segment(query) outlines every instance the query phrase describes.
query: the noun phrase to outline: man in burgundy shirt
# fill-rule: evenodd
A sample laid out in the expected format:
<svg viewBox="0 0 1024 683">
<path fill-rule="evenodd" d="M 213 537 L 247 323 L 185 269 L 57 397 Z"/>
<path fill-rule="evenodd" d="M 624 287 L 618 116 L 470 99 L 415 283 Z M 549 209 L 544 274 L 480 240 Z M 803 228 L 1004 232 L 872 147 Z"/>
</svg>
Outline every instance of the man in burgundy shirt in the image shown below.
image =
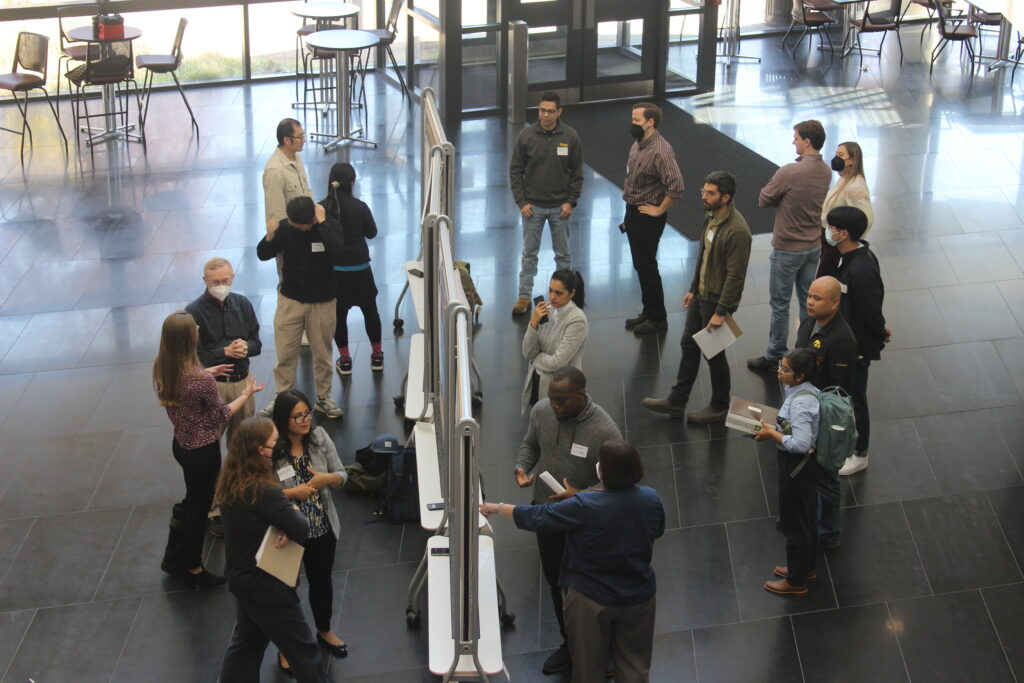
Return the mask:
<svg viewBox="0 0 1024 683">
<path fill-rule="evenodd" d="M 789 325 L 789 308 L 795 284 L 800 308 L 800 321 L 808 318 L 805 306 L 810 286 L 815 277 L 820 254 L 821 228 L 820 213 L 831 179 L 831 168 L 823 160 L 820 152 L 826 137 L 822 124 L 816 120 L 807 120 L 794 125 L 793 144 L 798 155 L 795 161 L 780 168 L 760 193 L 759 207 L 776 208 L 771 244 L 773 248 L 770 258 L 770 306 L 772 311 L 769 344 L 763 356 L 748 360 L 748 369 L 775 373 L 780 358 L 787 352 Z"/>
<path fill-rule="evenodd" d="M 651 103 L 640 103 L 633 106 L 631 131 L 636 140 L 629 152 L 623 195 L 626 205 L 626 214 L 621 228 L 628 238 L 634 268 L 640 282 L 643 310 L 638 316 L 626 320 L 625 327 L 639 335 L 667 330 L 667 314 L 664 302 L 664 293 L 657 260 L 658 245 L 667 220 L 667 211 L 679 198 L 683 190 L 683 180 L 672 147 L 658 132 L 661 116 L 661 109 Z"/>
</svg>

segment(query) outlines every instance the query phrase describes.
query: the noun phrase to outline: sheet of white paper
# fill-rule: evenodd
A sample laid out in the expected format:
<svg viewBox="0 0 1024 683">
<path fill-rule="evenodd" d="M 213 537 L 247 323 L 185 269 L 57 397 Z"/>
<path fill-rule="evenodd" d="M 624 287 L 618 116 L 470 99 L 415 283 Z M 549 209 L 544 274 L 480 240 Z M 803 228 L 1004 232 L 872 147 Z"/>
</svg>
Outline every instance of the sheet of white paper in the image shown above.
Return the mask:
<svg viewBox="0 0 1024 683">
<path fill-rule="evenodd" d="M 724 324 L 710 332 L 706 328 L 693 335 L 693 340 L 700 348 L 706 358 L 712 358 L 735 342 L 737 338 L 729 324 Z"/>
</svg>

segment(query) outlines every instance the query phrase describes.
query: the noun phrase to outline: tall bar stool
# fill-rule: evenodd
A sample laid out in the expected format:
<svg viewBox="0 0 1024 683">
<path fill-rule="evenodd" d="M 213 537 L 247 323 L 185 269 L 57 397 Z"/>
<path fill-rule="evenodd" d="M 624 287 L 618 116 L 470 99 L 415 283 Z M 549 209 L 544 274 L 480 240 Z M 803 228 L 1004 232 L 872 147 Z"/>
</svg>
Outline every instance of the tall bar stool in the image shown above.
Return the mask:
<svg viewBox="0 0 1024 683">
<path fill-rule="evenodd" d="M 85 63 L 67 72 L 67 78 L 76 88 L 72 101 L 77 141 L 82 128 L 80 121 L 84 118 L 87 126 L 90 119 L 99 118 L 120 117 L 124 128 L 128 127 L 129 96 L 134 93 L 141 123 L 142 111 L 141 99 L 138 95 L 138 85 L 135 79 L 132 40 L 112 40 L 104 42 L 101 50 L 89 52 Z M 113 110 L 107 110 L 104 103 L 104 111 L 100 113 L 89 113 L 86 88 L 91 86 L 116 87 L 122 84 L 126 86 L 119 90 L 112 99 Z M 116 109 L 118 97 L 124 97 L 124 104 L 120 109 Z"/>
<path fill-rule="evenodd" d="M 66 153 L 68 149 L 66 136 L 61 125 L 57 111 L 49 97 L 45 87 L 47 72 L 48 44 L 49 38 L 44 35 L 28 32 L 22 32 L 18 34 L 14 59 L 11 73 L 0 75 L 0 89 L 10 91 L 24 122 L 21 131 L 5 128 L 1 129 L 21 136 L 21 160 L 24 165 L 24 152 L 26 131 L 31 142 L 32 132 L 27 120 L 28 92 L 34 89 L 41 89 L 54 117 L 63 140 Z M 26 93 L 23 102 L 16 97 L 18 92 Z"/>
<path fill-rule="evenodd" d="M 94 51 L 98 49 L 98 46 L 76 41 L 68 36 L 64 21 L 67 16 L 73 13 L 78 17 L 84 8 L 91 8 L 91 12 L 95 14 L 99 12 L 98 5 L 77 5 L 57 7 L 57 15 L 60 34 L 60 54 L 58 58 L 57 75 L 58 73 L 56 97 L 59 101 L 60 94 L 60 79 L 62 62 L 85 62 L 90 49 Z"/>
<path fill-rule="evenodd" d="M 396 40 L 397 36 L 398 22 L 404 0 L 393 0 L 386 24 L 386 28 L 382 29 L 374 29 L 369 31 L 377 36 L 380 40 L 380 44 L 384 47 L 399 80 L 404 96 L 408 96 L 409 92 L 394 54 L 391 46 Z"/>
<path fill-rule="evenodd" d="M 912 6 L 919 6 L 926 10 L 928 17 L 922 29 L 920 40 L 920 44 L 923 45 L 923 38 L 932 22 L 936 20 L 937 17 L 935 9 L 935 5 L 932 0 L 910 0 L 900 17 L 897 23 L 901 23 Z M 941 0 L 942 4 L 948 9 L 952 8 L 955 0 Z"/>
<path fill-rule="evenodd" d="M 976 27 L 965 22 L 966 17 L 955 17 L 951 16 L 949 7 L 941 0 L 931 0 L 938 15 L 938 26 L 940 37 L 940 41 L 933 50 L 929 74 L 933 73 L 935 61 L 949 42 L 959 42 L 966 50 L 969 58 L 970 74 L 973 80 L 976 60 L 972 42 L 978 35 Z"/>
<path fill-rule="evenodd" d="M 140 121 L 143 137 L 145 133 L 145 127 L 152 87 L 154 74 L 170 74 L 190 115 L 192 124 L 198 137 L 199 133 L 198 124 L 176 73 L 181 64 L 183 58 L 181 47 L 184 32 L 188 22 L 184 16 L 179 21 L 178 27 L 171 54 L 167 55 L 141 55 L 136 58 L 136 68 L 147 70 L 143 83 L 143 95 Z"/>
<path fill-rule="evenodd" d="M 850 51 L 857 49 L 860 56 L 859 66 L 863 67 L 863 49 L 861 45 L 861 34 L 870 33 L 882 33 L 882 38 L 878 50 L 879 59 L 881 58 L 882 50 L 888 32 L 895 32 L 900 54 L 900 65 L 902 66 L 904 57 L 899 32 L 898 14 L 888 12 L 871 15 L 870 11 L 872 0 L 867 0 L 864 7 L 863 15 L 858 19 L 852 19 L 846 36 L 844 40 L 844 49 L 849 41 L 850 47 L 844 52 L 844 56 Z"/>
</svg>

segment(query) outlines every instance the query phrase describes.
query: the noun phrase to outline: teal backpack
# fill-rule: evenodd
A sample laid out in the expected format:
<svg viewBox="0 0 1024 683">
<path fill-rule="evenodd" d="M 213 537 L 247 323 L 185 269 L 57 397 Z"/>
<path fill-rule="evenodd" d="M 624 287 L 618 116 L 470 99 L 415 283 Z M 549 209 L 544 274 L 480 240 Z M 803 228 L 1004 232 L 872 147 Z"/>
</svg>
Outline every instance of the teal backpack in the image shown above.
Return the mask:
<svg viewBox="0 0 1024 683">
<path fill-rule="evenodd" d="M 858 434 L 855 422 L 852 400 L 848 393 L 838 386 L 824 388 L 818 393 L 819 407 L 819 428 L 814 454 L 819 465 L 828 472 L 837 473 L 847 458 L 854 453 Z M 812 454 L 808 453 L 800 464 L 793 471 L 789 476 L 796 477 Z M 812 394 L 812 392 L 804 390 L 795 395 Z"/>
</svg>

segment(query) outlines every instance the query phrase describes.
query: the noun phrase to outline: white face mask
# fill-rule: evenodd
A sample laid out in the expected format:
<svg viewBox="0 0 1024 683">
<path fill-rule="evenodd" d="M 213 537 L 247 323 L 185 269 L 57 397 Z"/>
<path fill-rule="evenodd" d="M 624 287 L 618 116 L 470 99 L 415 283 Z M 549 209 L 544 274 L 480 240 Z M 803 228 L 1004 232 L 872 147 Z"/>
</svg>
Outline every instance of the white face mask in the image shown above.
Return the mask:
<svg viewBox="0 0 1024 683">
<path fill-rule="evenodd" d="M 223 302 L 231 292 L 231 285 L 221 285 L 219 286 L 213 286 L 208 288 L 209 294 L 219 301 Z"/>
<path fill-rule="evenodd" d="M 601 477 L 601 473 L 600 462 L 596 462 L 598 463 L 595 463 L 595 469 L 597 476 L 600 481 Z"/>
</svg>

